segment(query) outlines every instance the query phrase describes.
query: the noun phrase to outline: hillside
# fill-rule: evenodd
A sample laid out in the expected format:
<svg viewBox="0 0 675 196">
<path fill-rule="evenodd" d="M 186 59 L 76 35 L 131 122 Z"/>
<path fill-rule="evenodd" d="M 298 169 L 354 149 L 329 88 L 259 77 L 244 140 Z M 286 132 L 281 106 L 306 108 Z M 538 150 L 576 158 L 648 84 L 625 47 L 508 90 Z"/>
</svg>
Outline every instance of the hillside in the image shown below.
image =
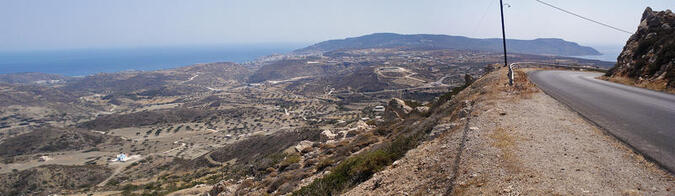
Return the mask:
<svg viewBox="0 0 675 196">
<path fill-rule="evenodd" d="M 0 74 L 0 82 L 9 83 L 11 84 L 24 83 L 47 84 L 62 83 L 73 78 L 56 74 L 39 73 L 33 72 L 27 72 L 24 73 Z"/>
<path fill-rule="evenodd" d="M 112 137 L 83 130 L 66 130 L 55 128 L 37 128 L 34 131 L 14 137 L 11 139 L 0 143 L 0 160 L 4 160 L 19 155 L 60 151 L 73 150 L 82 150 L 92 148 L 104 143 L 115 143 L 119 142 L 119 138 Z"/>
<path fill-rule="evenodd" d="M 616 66 L 610 70 L 607 74 L 613 81 L 659 90 L 675 92 L 675 14 L 669 10 L 657 12 L 648 7 L 643 14 L 640 24 L 636 33 L 632 35 L 626 44 L 623 51 L 618 58 Z"/>
<path fill-rule="evenodd" d="M 289 54 L 279 58 L 258 61 L 248 68 L 232 63 L 210 63 L 165 70 L 107 73 L 72 79 L 52 85 L 0 83 L 0 115 L 0 168 L 0 181 L 6 185 L 0 193 L 47 194 L 90 193 L 132 195 L 200 194 L 281 195 L 297 191 L 301 193 L 320 192 L 340 193 L 357 186 L 405 155 L 407 151 L 446 132 L 460 128 L 468 116 L 467 109 L 473 103 L 465 102 L 465 96 L 453 97 L 476 77 L 484 75 L 495 68 L 485 65 L 501 63 L 503 57 L 500 53 L 474 50 L 380 48 L 332 51 L 316 54 Z M 510 54 L 511 61 L 580 66 L 587 68 L 603 67 L 605 62 L 526 54 Z M 95 178 L 65 179 L 56 176 L 72 169 L 76 177 L 90 169 Z M 130 159 L 125 162 L 112 162 L 122 152 Z"/>
<path fill-rule="evenodd" d="M 297 84 L 292 91 L 322 91 L 326 88 L 333 88 L 337 91 L 381 91 L 381 90 L 406 88 L 436 81 L 445 77 L 449 80 L 458 80 L 465 73 L 473 74 L 488 64 L 503 62 L 503 54 L 499 52 L 492 52 L 476 50 L 439 49 L 421 48 L 415 49 L 399 48 L 404 46 L 396 44 L 396 48 L 345 49 L 317 54 L 290 56 L 282 60 L 269 62 L 261 66 L 250 75 L 247 82 L 256 83 L 267 81 L 274 83 L 279 82 L 292 82 Z M 592 67 L 607 69 L 614 65 L 614 63 L 576 58 L 527 54 L 509 54 L 510 62 L 539 62 L 547 64 L 572 65 L 586 65 Z M 400 67 L 405 69 L 386 71 L 387 67 Z M 382 74 L 370 74 L 377 72 L 378 68 L 385 68 Z"/>
<path fill-rule="evenodd" d="M 297 50 L 296 52 L 327 51 L 356 49 L 379 48 L 400 48 L 423 49 L 445 49 L 476 50 L 497 52 L 502 50 L 502 39 L 477 39 L 460 36 L 421 34 L 415 34 L 407 35 L 391 33 L 376 33 L 363 36 L 338 40 L 332 40 L 321 42 L 305 48 Z M 524 40 L 507 39 L 507 46 L 510 52 L 517 53 L 545 55 L 570 56 L 599 55 L 598 51 L 590 47 L 582 46 L 576 43 L 554 38 L 544 38 L 546 39 Z"/>
<path fill-rule="evenodd" d="M 127 93 L 142 90 L 154 89 L 163 86 L 165 87 L 176 88 L 176 84 L 197 86 L 202 85 L 219 85 L 245 79 L 249 74 L 249 70 L 237 63 L 214 63 L 198 64 L 174 69 L 140 72 L 129 72 L 103 73 L 87 76 L 83 78 L 66 84 L 63 89 L 71 91 L 84 91 L 99 92 L 113 91 L 121 93 Z"/>
<path fill-rule="evenodd" d="M 525 69 L 516 71 L 516 86 L 506 86 L 506 69 L 498 68 L 475 81 L 467 78 L 468 83 L 426 104 L 393 99 L 388 103 L 382 121 L 367 123 L 359 122 L 345 127 L 356 126 L 346 134 L 326 130 L 317 138 L 294 139 L 277 136 L 260 137 L 237 145 L 273 146 L 269 141 L 294 142 L 298 144 L 280 152 L 262 150 L 260 154 L 253 153 L 259 160 L 252 162 L 248 160 L 240 162 L 237 158 L 239 152 L 226 153 L 221 157 L 215 152 L 200 162 L 211 167 L 224 167 L 222 176 L 230 176 L 213 186 L 209 193 L 213 195 L 285 195 L 291 193 L 295 195 L 518 195 L 526 192 L 535 195 L 573 195 L 577 194 L 600 195 L 668 195 L 672 193 L 672 175 L 651 163 L 611 136 L 599 130 L 577 114 L 536 88 L 527 78 Z M 198 194 L 201 189 L 196 186 L 191 190 Z M 251 164 L 250 169 L 242 168 L 241 164 Z M 248 178 L 236 177 L 242 175 L 246 172 Z"/>
<path fill-rule="evenodd" d="M 9 174 L 0 174 L 0 195 L 38 195 L 42 196 L 51 195 L 58 195 L 59 190 L 68 189 L 74 189 L 91 186 L 103 180 L 110 172 L 109 168 L 102 166 L 89 165 L 77 166 L 48 165 L 38 167 Z"/>
<path fill-rule="evenodd" d="M 249 77 L 249 82 L 253 83 L 268 80 L 284 79 L 296 77 L 308 76 L 323 75 L 329 73 L 332 67 L 309 64 L 306 63 L 306 61 L 298 60 L 283 60 L 276 62 L 263 66 L 263 68 L 259 69 L 255 72 Z"/>
<path fill-rule="evenodd" d="M 460 119 L 448 110 L 445 105 L 435 108 L 429 117 L 438 119 L 432 130 L 440 135 L 407 152 L 405 156 L 382 169 L 364 182 L 349 190 L 345 190 L 341 195 L 673 195 L 673 175 L 648 161 L 612 136 L 600 130 L 573 111 L 541 91 L 527 79 L 526 70 L 515 70 L 515 86 L 507 86 L 506 69 L 502 68 L 487 74 L 453 97 L 452 101 L 470 103 L 467 112 Z M 423 125 L 425 119 L 408 123 Z M 323 186 L 314 188 L 326 190 Z"/>
</svg>

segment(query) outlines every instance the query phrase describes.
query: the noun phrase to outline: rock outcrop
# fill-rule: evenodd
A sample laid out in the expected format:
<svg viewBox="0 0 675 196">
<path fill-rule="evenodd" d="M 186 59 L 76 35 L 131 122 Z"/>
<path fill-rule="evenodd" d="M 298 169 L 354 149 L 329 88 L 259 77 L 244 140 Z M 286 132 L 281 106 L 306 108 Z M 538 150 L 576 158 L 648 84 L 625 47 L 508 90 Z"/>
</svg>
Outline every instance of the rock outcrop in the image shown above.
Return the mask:
<svg viewBox="0 0 675 196">
<path fill-rule="evenodd" d="M 335 134 L 331 131 L 329 130 L 323 130 L 325 131 L 321 132 L 320 139 L 321 142 L 326 142 L 330 140 L 334 140 L 336 138 L 337 134 Z"/>
<path fill-rule="evenodd" d="M 660 90 L 675 89 L 675 14 L 670 10 L 657 12 L 648 7 L 643 14 L 639 27 L 635 34 L 631 36 L 619 57 L 618 57 L 616 66 L 610 70 L 607 74 L 611 79 L 619 80 L 623 78 L 628 80 L 635 85 Z"/>
<path fill-rule="evenodd" d="M 303 153 L 311 150 L 313 143 L 313 142 L 305 140 L 303 140 L 294 147 L 297 152 Z"/>
<path fill-rule="evenodd" d="M 406 104 L 403 100 L 396 98 L 391 99 L 386 107 L 385 118 L 386 120 L 401 119 L 403 118 L 413 111 L 414 109 Z"/>
</svg>

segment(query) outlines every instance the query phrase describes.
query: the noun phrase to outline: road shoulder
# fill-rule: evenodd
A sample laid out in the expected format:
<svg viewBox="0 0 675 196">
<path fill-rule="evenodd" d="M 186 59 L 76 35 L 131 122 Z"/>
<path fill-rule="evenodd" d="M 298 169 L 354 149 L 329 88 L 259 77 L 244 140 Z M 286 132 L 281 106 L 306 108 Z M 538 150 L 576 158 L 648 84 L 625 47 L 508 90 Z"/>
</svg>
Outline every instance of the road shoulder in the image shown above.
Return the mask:
<svg viewBox="0 0 675 196">
<path fill-rule="evenodd" d="M 473 85 L 469 91 L 480 96 L 475 96 L 473 109 L 466 132 L 461 129 L 449 131 L 409 152 L 404 158 L 347 193 L 347 195 L 389 195 L 442 194 L 465 195 L 503 194 L 514 195 L 521 194 L 544 195 L 558 194 L 573 195 L 620 195 L 625 194 L 672 195 L 675 182 L 672 175 L 632 151 L 622 143 L 602 131 L 566 107 L 542 92 L 529 82 L 524 72 L 516 72 L 517 87 L 505 87 L 506 79 L 502 69 L 487 75 Z"/>
</svg>

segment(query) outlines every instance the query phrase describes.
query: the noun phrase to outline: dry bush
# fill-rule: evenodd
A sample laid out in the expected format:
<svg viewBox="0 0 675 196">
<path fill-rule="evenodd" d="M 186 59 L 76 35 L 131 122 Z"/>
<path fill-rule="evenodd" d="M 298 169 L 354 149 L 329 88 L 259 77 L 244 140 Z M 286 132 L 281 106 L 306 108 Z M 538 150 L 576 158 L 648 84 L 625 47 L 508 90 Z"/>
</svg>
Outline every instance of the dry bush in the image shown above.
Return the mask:
<svg viewBox="0 0 675 196">
<path fill-rule="evenodd" d="M 523 69 L 514 70 L 514 81 L 513 86 L 508 84 L 508 68 L 503 67 L 488 75 L 480 79 L 489 79 L 489 84 L 479 85 L 485 87 L 480 93 L 482 100 L 499 100 L 509 98 L 513 98 L 513 96 L 507 96 L 510 95 L 515 95 L 515 98 L 526 99 L 531 98 L 533 94 L 539 91 L 534 83 L 530 82 L 525 71 L 530 70 L 530 69 L 521 70 Z"/>
<path fill-rule="evenodd" d="M 664 80 L 646 81 L 647 80 L 640 82 L 639 82 L 637 86 L 640 87 L 658 91 L 667 91 L 667 82 Z"/>
<path fill-rule="evenodd" d="M 521 70 L 515 70 L 514 73 L 514 83 L 513 88 L 515 92 L 519 95 L 519 98 L 527 99 L 531 98 L 533 94 L 539 91 L 536 86 L 536 85 L 529 81 L 525 72 Z"/>
<path fill-rule="evenodd" d="M 625 85 L 634 86 L 638 87 L 643 88 L 670 93 L 675 93 L 675 89 L 667 87 L 667 81 L 663 80 L 657 80 L 651 81 L 645 80 L 639 81 L 631 78 L 618 76 L 611 77 L 602 76 L 597 78 L 600 79 Z"/>
<path fill-rule="evenodd" d="M 498 148 L 503 150 L 511 148 L 515 143 L 515 138 L 509 134 L 507 132 L 504 128 L 497 128 L 490 136 L 494 141 L 493 145 Z"/>
<path fill-rule="evenodd" d="M 322 171 L 326 168 L 331 166 L 336 162 L 333 159 L 329 158 L 325 158 L 323 159 L 317 163 L 316 167 L 317 169 L 317 171 Z"/>
<path fill-rule="evenodd" d="M 635 83 L 636 82 L 632 79 L 625 77 L 602 77 L 599 79 L 604 79 L 613 82 L 626 85 L 634 85 Z"/>
<path fill-rule="evenodd" d="M 284 160 L 282 160 L 279 164 L 279 166 L 280 170 L 284 170 L 287 167 L 293 164 L 300 162 L 300 161 L 302 158 L 299 154 L 295 153 L 293 154 L 287 155 Z"/>
</svg>

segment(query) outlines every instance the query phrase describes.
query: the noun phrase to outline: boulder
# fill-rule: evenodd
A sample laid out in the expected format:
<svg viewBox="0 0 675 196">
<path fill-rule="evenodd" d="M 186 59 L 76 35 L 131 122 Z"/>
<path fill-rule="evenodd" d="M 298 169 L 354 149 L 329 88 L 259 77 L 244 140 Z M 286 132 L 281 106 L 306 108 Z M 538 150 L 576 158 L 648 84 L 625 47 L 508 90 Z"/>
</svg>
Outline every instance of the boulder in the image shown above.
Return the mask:
<svg viewBox="0 0 675 196">
<path fill-rule="evenodd" d="M 239 187 L 239 186 L 242 182 L 234 182 L 232 179 L 228 180 L 222 181 L 217 184 L 209 191 L 209 195 L 233 195 Z"/>
<path fill-rule="evenodd" d="M 446 123 L 444 124 L 440 124 L 435 126 L 432 130 L 430 134 L 430 137 L 433 138 L 437 137 L 437 136 L 446 131 L 451 130 L 457 126 L 459 125 L 456 123 Z"/>
<path fill-rule="evenodd" d="M 386 113 L 385 111 L 384 115 L 384 120 L 386 121 L 390 121 L 404 118 L 410 113 L 414 110 L 413 108 L 407 105 L 406 105 L 405 101 L 402 100 L 397 98 L 394 98 L 388 102 Z"/>
<path fill-rule="evenodd" d="M 420 107 L 416 107 L 415 110 L 416 112 L 421 113 L 427 113 L 430 109 L 429 107 L 425 106 L 418 106 Z"/>
<path fill-rule="evenodd" d="M 306 149 L 311 149 L 313 144 L 313 142 L 305 140 L 304 140 L 300 142 L 295 146 L 295 150 L 298 152 L 305 153 L 306 151 Z"/>
<path fill-rule="evenodd" d="M 409 106 L 402 100 L 397 98 L 393 98 L 389 103 L 389 107 L 393 109 L 396 112 L 400 114 L 409 114 L 413 109 L 413 108 Z"/>
<path fill-rule="evenodd" d="M 325 142 L 329 140 L 332 140 L 336 138 L 337 134 L 334 134 L 332 131 L 328 130 L 323 130 L 325 131 L 321 132 L 320 139 L 321 142 Z"/>
<path fill-rule="evenodd" d="M 369 125 L 365 122 L 360 120 L 358 121 L 357 121 L 349 125 L 351 126 L 348 127 L 352 128 L 365 129 L 369 128 Z"/>
</svg>

